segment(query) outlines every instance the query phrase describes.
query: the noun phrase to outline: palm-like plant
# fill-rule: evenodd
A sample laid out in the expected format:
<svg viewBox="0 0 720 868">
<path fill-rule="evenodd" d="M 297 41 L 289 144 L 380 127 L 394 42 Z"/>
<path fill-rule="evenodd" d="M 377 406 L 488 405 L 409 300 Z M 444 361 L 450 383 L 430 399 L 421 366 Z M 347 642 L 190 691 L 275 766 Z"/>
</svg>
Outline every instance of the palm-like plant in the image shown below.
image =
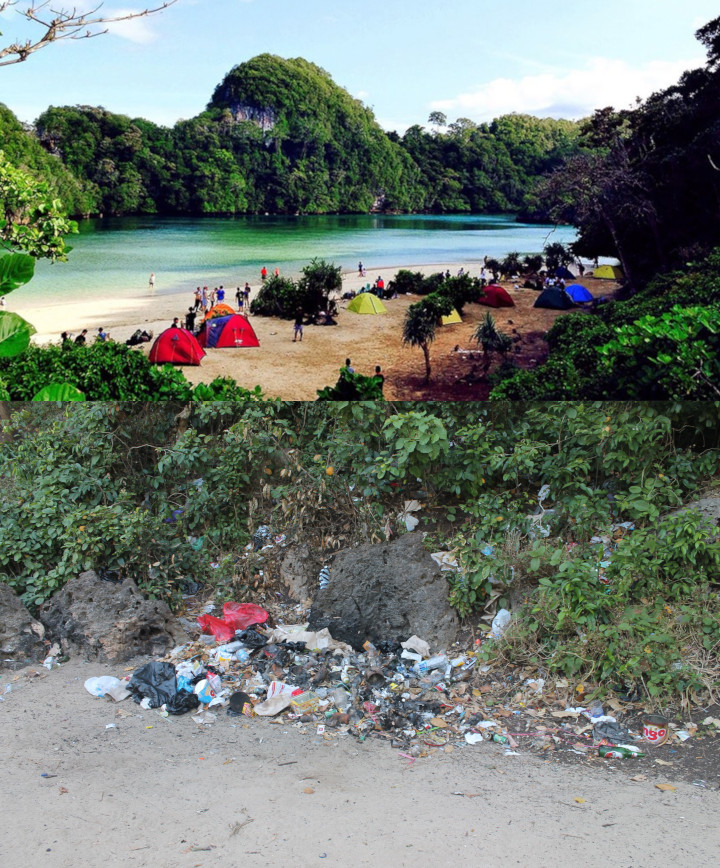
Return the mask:
<svg viewBox="0 0 720 868">
<path fill-rule="evenodd" d="M 520 273 L 521 268 L 520 261 L 520 254 L 516 252 L 509 252 L 501 262 L 501 272 L 507 277 Z"/>
<path fill-rule="evenodd" d="M 425 359 L 426 371 L 425 383 L 429 382 L 431 374 L 429 347 L 430 343 L 434 340 L 438 317 L 438 313 L 434 305 L 428 305 L 423 302 L 419 302 L 408 307 L 403 328 L 403 343 L 413 346 L 419 346 L 423 351 Z"/>
<path fill-rule="evenodd" d="M 483 352 L 483 375 L 486 377 L 492 362 L 492 358 L 495 353 L 505 356 L 512 347 L 512 341 L 510 337 L 497 330 L 494 319 L 488 311 L 484 320 L 478 327 L 474 335 L 476 342 L 482 346 Z"/>
</svg>

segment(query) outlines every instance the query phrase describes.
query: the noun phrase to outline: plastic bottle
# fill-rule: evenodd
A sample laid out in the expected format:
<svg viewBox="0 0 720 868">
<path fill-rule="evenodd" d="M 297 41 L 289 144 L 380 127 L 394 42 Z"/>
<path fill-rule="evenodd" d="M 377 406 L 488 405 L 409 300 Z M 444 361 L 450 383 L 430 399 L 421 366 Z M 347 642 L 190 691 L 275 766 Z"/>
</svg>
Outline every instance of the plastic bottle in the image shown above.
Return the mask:
<svg viewBox="0 0 720 868">
<path fill-rule="evenodd" d="M 492 741 L 501 744 L 505 744 L 509 743 L 508 737 L 500 734 L 496 733 L 492 735 Z"/>
<path fill-rule="evenodd" d="M 447 656 L 443 655 L 437 655 L 426 660 L 424 660 L 414 666 L 414 671 L 419 674 L 423 675 L 432 670 L 436 669 L 445 668 L 449 662 Z"/>
<path fill-rule="evenodd" d="M 598 750 L 598 755 L 605 758 L 611 758 L 615 759 L 624 758 L 637 758 L 646 756 L 646 754 L 635 748 L 630 746 L 616 745 L 601 745 Z"/>
</svg>

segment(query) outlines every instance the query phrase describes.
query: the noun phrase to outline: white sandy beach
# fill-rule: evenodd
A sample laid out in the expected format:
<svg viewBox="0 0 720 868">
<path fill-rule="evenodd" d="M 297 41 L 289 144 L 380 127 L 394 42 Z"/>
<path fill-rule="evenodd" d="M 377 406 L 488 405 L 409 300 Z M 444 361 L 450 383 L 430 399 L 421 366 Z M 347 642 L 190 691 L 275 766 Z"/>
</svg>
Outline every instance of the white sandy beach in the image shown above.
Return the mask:
<svg viewBox="0 0 720 868">
<path fill-rule="evenodd" d="M 209 382 L 218 377 L 231 377 L 245 387 L 261 386 L 265 395 L 290 400 L 315 400 L 317 390 L 336 381 L 339 370 L 348 356 L 358 372 L 370 375 L 379 363 L 386 377 L 385 396 L 392 399 L 412 399 L 425 396 L 420 384 L 424 370 L 421 351 L 402 345 L 402 327 L 406 310 L 419 297 L 405 296 L 385 302 L 389 313 L 382 316 L 364 316 L 345 311 L 348 302 L 340 301 L 337 327 L 306 327 L 303 342 L 293 343 L 292 321 L 253 316 L 249 317 L 261 345 L 257 348 L 210 349 L 200 367 L 183 367 L 184 375 L 193 382 Z M 59 341 L 62 330 L 76 334 L 87 327 L 90 339 L 101 325 L 113 340 L 124 342 L 138 327 L 153 331 L 155 336 L 170 326 L 176 315 L 183 322 L 185 313 L 194 300 L 190 291 L 161 294 L 148 293 L 128 299 L 101 297 L 87 303 L 67 303 L 33 307 L 24 303 L 21 292 L 11 298 L 15 305 L 7 305 L 33 323 L 37 330 L 33 340 L 40 345 Z M 472 335 L 489 308 L 475 304 L 466 306 L 462 324 L 439 328 L 431 351 L 437 371 L 451 358 L 454 364 L 452 380 L 464 380 L 472 374 L 473 353 L 464 355 L 461 361 L 454 348 L 475 349 Z M 562 312 L 532 308 L 538 293 L 532 290 L 515 289 L 514 283 L 504 283 L 517 305 L 514 309 L 492 310 L 499 328 L 511 334 L 536 337 L 548 329 Z M 375 268 L 368 264 L 364 279 L 356 271 L 343 273 L 343 291 L 358 290 L 381 275 L 386 285 L 401 268 L 426 274 L 449 270 L 455 276 L 461 267 L 478 278 L 483 264 L 479 263 L 440 263 L 433 265 L 400 265 Z M 616 285 L 586 278 L 579 281 L 595 295 L 607 294 Z M 234 290 L 228 290 L 225 302 L 234 305 Z M 252 287 L 251 300 L 261 285 L 259 280 Z M 136 351 L 148 352 L 151 344 L 142 344 Z"/>
</svg>

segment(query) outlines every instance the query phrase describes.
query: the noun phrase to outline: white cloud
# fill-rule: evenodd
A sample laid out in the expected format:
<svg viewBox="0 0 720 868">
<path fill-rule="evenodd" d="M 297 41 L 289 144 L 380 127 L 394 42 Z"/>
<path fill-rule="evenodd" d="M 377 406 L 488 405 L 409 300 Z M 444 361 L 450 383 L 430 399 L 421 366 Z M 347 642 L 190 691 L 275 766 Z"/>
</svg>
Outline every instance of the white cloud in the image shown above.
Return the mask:
<svg viewBox="0 0 720 868">
<path fill-rule="evenodd" d="M 140 17 L 132 19 L 108 24 L 107 28 L 110 33 L 135 43 L 144 45 L 152 43 L 157 38 L 156 33 L 152 26 L 152 17 Z M 118 9 L 111 12 L 112 17 L 120 17 L 131 14 L 138 11 L 137 9 Z"/>
<path fill-rule="evenodd" d="M 585 68 L 569 71 L 554 71 L 515 79 L 497 78 L 471 92 L 462 93 L 455 98 L 433 101 L 430 108 L 480 121 L 489 121 L 501 115 L 513 112 L 575 119 L 589 115 L 596 109 L 611 106 L 617 109 L 630 108 L 638 97 L 643 98 L 676 82 L 684 71 L 703 65 L 703 58 L 680 61 L 656 61 L 634 68 L 625 61 L 602 58 L 589 58 Z"/>
</svg>

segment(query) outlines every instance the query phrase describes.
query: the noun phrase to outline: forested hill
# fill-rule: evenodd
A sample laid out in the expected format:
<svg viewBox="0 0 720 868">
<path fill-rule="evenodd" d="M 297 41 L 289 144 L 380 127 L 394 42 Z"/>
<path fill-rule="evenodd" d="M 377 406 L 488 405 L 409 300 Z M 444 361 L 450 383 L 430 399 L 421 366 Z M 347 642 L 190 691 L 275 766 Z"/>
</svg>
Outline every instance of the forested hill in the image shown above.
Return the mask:
<svg viewBox="0 0 720 868">
<path fill-rule="evenodd" d="M 36 122 L 35 135 L 47 153 L 60 160 L 78 181 L 82 196 L 67 196 L 70 212 L 113 214 L 303 213 L 366 212 L 374 208 L 404 211 L 462 212 L 511 211 L 522 208 L 531 197 L 537 180 L 578 151 L 578 124 L 513 114 L 480 126 L 464 118 L 449 124 L 437 114 L 431 130 L 415 125 L 402 136 L 384 133 L 370 110 L 335 83 L 327 72 L 307 61 L 264 54 L 235 67 L 217 87 L 204 113 L 168 128 L 87 106 L 48 108 Z M 54 169 L 36 165 L 26 167 L 44 176 Z"/>
<path fill-rule="evenodd" d="M 58 158 L 49 154 L 6 106 L 0 103 L 0 150 L 10 165 L 23 168 L 32 175 L 46 181 L 51 198 L 60 198 L 68 211 L 74 214 L 82 214 L 90 210 L 91 202 L 86 190 L 86 185 L 74 174 L 65 167 Z"/>
</svg>

